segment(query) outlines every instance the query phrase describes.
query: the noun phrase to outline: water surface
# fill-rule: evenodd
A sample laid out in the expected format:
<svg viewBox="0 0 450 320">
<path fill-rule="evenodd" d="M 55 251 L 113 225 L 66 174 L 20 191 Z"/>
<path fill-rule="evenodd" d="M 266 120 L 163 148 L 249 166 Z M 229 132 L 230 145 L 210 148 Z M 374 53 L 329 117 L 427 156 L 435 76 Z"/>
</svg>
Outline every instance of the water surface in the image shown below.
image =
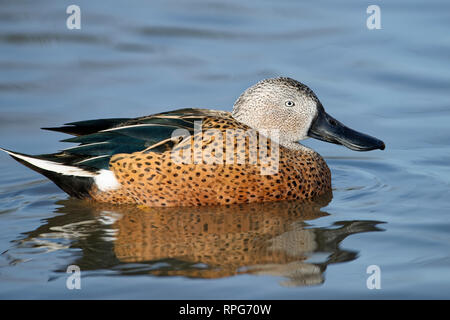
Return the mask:
<svg viewBox="0 0 450 320">
<path fill-rule="evenodd" d="M 160 0 L 145 4 L 135 1 L 81 2 L 82 30 L 67 30 L 65 9 L 70 3 L 45 1 L 0 1 L 0 146 L 30 154 L 49 153 L 67 147 L 61 134 L 41 131 L 40 127 L 57 126 L 67 122 L 105 117 L 134 117 L 182 107 L 202 107 L 229 110 L 242 90 L 265 77 L 289 76 L 308 84 L 316 93 L 327 111 L 343 123 L 386 141 L 387 150 L 359 153 L 341 147 L 312 140 L 304 142 L 324 156 L 333 174 L 333 196 L 313 204 L 289 202 L 206 208 L 140 210 L 136 208 L 95 205 L 69 198 L 48 180 L 0 153 L 0 298 L 106 298 L 129 299 L 177 298 L 280 299 L 333 298 L 450 298 L 450 222 L 449 215 L 450 69 L 449 3 L 444 1 L 381 3 L 382 30 L 366 29 L 367 5 L 355 0 L 345 2 L 251 1 Z M 81 290 L 67 290 L 67 266 L 78 265 L 82 273 Z M 368 266 L 377 265 L 381 271 L 381 290 L 367 289 Z"/>
</svg>

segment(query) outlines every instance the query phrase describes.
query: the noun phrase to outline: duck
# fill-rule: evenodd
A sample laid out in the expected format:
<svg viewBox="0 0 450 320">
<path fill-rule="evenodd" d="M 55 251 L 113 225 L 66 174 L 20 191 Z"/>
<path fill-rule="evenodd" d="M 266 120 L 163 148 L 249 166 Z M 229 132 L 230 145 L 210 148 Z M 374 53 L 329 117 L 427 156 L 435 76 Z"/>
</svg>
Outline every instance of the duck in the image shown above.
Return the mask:
<svg viewBox="0 0 450 320">
<path fill-rule="evenodd" d="M 77 144 L 53 154 L 30 155 L 0 148 L 20 163 L 45 176 L 70 196 L 91 201 L 120 205 L 135 205 L 147 207 L 179 207 L 238 204 L 243 203 L 285 201 L 310 201 L 332 192 L 331 171 L 321 155 L 301 143 L 305 139 L 312 138 L 344 146 L 355 151 L 385 150 L 384 142 L 376 138 L 349 128 L 328 114 L 316 95 L 307 85 L 288 77 L 263 79 L 247 89 L 238 97 L 231 112 L 207 109 L 185 108 L 137 118 L 111 118 L 72 122 L 59 127 L 41 128 L 72 135 L 67 139 L 61 141 Z"/>
</svg>

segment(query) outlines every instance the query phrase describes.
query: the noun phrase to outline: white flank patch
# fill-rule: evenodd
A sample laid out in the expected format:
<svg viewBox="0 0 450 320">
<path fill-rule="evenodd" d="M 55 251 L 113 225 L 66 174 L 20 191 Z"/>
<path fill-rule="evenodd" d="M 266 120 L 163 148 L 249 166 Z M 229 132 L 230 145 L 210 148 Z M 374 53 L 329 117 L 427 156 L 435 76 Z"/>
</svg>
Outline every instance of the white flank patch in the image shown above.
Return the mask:
<svg viewBox="0 0 450 320">
<path fill-rule="evenodd" d="M 94 179 L 95 182 L 100 191 L 106 191 L 115 190 L 121 187 L 121 185 L 117 180 L 113 172 L 109 170 L 101 169 Z"/>
</svg>

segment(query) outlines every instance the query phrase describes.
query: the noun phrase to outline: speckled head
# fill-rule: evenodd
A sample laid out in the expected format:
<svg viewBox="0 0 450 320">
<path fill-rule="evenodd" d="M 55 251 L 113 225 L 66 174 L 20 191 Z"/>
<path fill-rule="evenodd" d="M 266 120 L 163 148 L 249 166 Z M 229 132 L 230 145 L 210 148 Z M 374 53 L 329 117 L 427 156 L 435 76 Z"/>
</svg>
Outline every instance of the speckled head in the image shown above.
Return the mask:
<svg viewBox="0 0 450 320">
<path fill-rule="evenodd" d="M 381 140 L 353 130 L 347 127 L 326 113 L 321 103 L 313 91 L 307 86 L 293 79 L 285 77 L 264 79 L 246 90 L 235 102 L 232 114 L 235 119 L 257 130 L 278 130 L 280 145 L 291 146 L 309 137 L 345 146 L 355 151 L 366 151 L 376 149 L 384 150 L 385 146 Z"/>
</svg>

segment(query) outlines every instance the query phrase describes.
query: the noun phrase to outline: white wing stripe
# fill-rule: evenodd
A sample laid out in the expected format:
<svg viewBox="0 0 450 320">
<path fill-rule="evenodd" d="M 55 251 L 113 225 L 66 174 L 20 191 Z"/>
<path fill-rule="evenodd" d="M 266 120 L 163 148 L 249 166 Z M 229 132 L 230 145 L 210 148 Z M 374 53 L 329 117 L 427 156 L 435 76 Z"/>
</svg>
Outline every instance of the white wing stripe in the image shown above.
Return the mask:
<svg viewBox="0 0 450 320">
<path fill-rule="evenodd" d="M 81 164 L 88 161 L 102 158 L 106 157 L 110 157 L 110 155 L 103 155 L 99 156 L 93 157 L 86 159 L 82 160 L 75 163 L 76 164 Z"/>
<path fill-rule="evenodd" d="M 96 177 L 97 173 L 90 172 L 77 167 L 69 166 L 53 162 L 46 160 L 38 159 L 18 154 L 2 149 L 2 150 L 15 157 L 25 161 L 41 169 L 61 174 L 65 175 L 69 175 L 81 177 Z"/>
<path fill-rule="evenodd" d="M 17 158 L 27 162 L 36 167 L 49 171 L 65 175 L 72 176 L 93 178 L 97 186 L 100 191 L 108 191 L 117 189 L 121 187 L 121 185 L 117 180 L 114 173 L 109 170 L 102 169 L 97 172 L 90 172 L 77 167 L 70 166 L 61 164 L 46 160 L 38 159 L 31 157 L 19 154 L 0 148 L 3 151 Z M 94 159 L 92 158 L 87 160 Z M 104 156 L 100 156 L 99 158 Z"/>
<path fill-rule="evenodd" d="M 157 124 L 135 124 L 137 125 L 132 125 L 119 127 L 107 129 L 98 132 L 119 131 L 123 129 L 131 128 L 136 127 L 151 127 L 158 126 L 175 127 L 171 125 Z"/>
</svg>

